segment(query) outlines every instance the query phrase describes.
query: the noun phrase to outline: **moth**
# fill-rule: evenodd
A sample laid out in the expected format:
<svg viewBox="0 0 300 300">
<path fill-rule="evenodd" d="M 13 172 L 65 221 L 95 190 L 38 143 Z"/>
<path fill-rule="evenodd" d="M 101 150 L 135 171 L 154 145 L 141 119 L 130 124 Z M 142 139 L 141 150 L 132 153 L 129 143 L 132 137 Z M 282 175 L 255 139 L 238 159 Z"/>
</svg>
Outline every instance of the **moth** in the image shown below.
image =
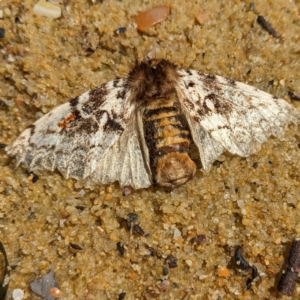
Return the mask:
<svg viewBox="0 0 300 300">
<path fill-rule="evenodd" d="M 190 156 L 190 147 L 193 142 L 199 151 L 200 159 L 204 170 L 209 170 L 214 162 L 224 151 L 244 157 L 259 151 L 261 146 L 271 135 L 276 136 L 282 134 L 287 125 L 291 122 L 297 123 L 300 114 L 294 107 L 285 101 L 251 86 L 222 77 L 203 73 L 195 70 L 183 69 L 164 59 L 148 59 L 136 65 L 126 78 L 119 78 L 88 91 L 66 103 L 52 110 L 26 129 L 6 150 L 9 156 L 15 156 L 17 165 L 23 162 L 31 172 L 41 169 L 52 170 L 58 169 L 66 178 L 71 177 L 77 179 L 89 178 L 95 182 L 106 184 L 118 181 L 121 187 L 130 186 L 136 189 L 146 188 L 153 184 L 169 187 L 174 187 L 185 183 L 194 176 L 197 168 Z"/>
</svg>

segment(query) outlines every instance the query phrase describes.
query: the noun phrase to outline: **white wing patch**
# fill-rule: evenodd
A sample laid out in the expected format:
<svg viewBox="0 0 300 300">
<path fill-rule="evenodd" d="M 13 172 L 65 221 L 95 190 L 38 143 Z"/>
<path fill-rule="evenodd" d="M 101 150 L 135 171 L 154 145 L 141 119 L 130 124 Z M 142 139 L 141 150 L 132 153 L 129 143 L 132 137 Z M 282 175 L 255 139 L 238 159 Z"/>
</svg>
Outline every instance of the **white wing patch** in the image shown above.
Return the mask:
<svg viewBox="0 0 300 300">
<path fill-rule="evenodd" d="M 17 164 L 24 163 L 32 171 L 39 169 L 53 170 L 58 169 L 66 178 L 71 177 L 80 179 L 88 177 L 97 182 L 108 183 L 119 181 L 122 186 L 131 186 L 135 188 L 146 188 L 152 184 L 151 174 L 149 177 L 149 158 L 143 155 L 139 139 L 137 119 L 135 115 L 135 105 L 131 101 L 131 95 L 126 87 L 127 79 L 117 79 L 87 92 L 80 96 L 54 109 L 26 129 L 12 145 L 7 149 L 7 153 L 12 156 L 16 156 Z"/>
<path fill-rule="evenodd" d="M 212 164 L 224 150 L 237 155 L 245 157 L 260 150 L 261 144 L 267 140 L 270 135 L 278 136 L 282 134 L 288 123 L 292 122 L 296 123 L 299 117 L 299 112 L 285 101 L 248 85 L 218 76 L 205 74 L 198 71 L 178 69 L 179 79 L 176 87 L 181 105 L 190 127 L 191 133 L 194 141 L 199 150 L 202 163 L 204 169 L 209 170 Z"/>
</svg>

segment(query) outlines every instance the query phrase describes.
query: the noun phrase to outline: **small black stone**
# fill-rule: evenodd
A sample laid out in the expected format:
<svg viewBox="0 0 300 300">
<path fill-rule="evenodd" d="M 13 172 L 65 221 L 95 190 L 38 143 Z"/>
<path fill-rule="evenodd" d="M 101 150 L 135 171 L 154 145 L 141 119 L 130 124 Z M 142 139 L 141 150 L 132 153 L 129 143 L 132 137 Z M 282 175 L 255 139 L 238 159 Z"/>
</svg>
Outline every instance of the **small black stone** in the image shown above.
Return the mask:
<svg viewBox="0 0 300 300">
<path fill-rule="evenodd" d="M 0 28 L 0 38 L 4 38 L 5 36 L 5 29 L 4 28 Z"/>
<path fill-rule="evenodd" d="M 135 232 L 142 236 L 145 235 L 144 231 L 143 230 L 139 225 L 135 224 L 134 226 L 133 224 L 133 228 Z"/>
<path fill-rule="evenodd" d="M 172 255 L 170 255 L 167 257 L 167 261 L 169 268 L 176 268 L 178 266 L 177 262 L 177 258 Z"/>
<path fill-rule="evenodd" d="M 33 175 L 32 182 L 35 183 L 37 182 L 39 178 L 38 175 L 37 175 L 33 173 Z"/>
<path fill-rule="evenodd" d="M 120 243 L 122 242 L 118 242 L 117 244 L 117 248 L 121 255 L 123 256 L 125 251 L 124 246 Z"/>
<path fill-rule="evenodd" d="M 86 209 L 85 208 L 85 206 L 81 206 L 79 205 L 74 207 L 77 209 L 82 210 Z"/>
<path fill-rule="evenodd" d="M 116 30 L 115 31 L 116 34 L 121 34 L 126 32 L 127 30 L 127 28 L 125 27 L 121 27 Z"/>
<path fill-rule="evenodd" d="M 168 275 L 169 271 L 167 267 L 163 267 L 163 274 L 164 276 Z"/>
<path fill-rule="evenodd" d="M 83 250 L 83 248 L 76 244 L 70 243 L 70 245 L 73 249 L 78 250 Z"/>
<path fill-rule="evenodd" d="M 123 292 L 119 294 L 118 299 L 118 300 L 122 300 L 125 299 L 126 294 L 127 293 Z"/>
</svg>

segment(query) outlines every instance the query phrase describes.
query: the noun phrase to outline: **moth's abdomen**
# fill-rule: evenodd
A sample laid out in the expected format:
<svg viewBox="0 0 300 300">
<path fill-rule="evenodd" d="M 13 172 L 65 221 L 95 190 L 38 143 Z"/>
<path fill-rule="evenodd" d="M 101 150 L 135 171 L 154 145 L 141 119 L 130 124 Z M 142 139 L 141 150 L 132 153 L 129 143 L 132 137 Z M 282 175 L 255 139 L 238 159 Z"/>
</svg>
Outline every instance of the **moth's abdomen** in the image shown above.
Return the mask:
<svg viewBox="0 0 300 300">
<path fill-rule="evenodd" d="M 196 171 L 196 166 L 189 156 L 189 149 L 191 141 L 190 133 L 185 118 L 181 113 L 175 95 L 171 95 L 170 99 L 158 99 L 147 102 L 143 116 L 144 129 L 146 142 L 150 153 L 150 163 L 153 174 L 153 178 L 156 184 L 170 187 L 179 185 L 184 183 L 193 177 Z"/>
</svg>

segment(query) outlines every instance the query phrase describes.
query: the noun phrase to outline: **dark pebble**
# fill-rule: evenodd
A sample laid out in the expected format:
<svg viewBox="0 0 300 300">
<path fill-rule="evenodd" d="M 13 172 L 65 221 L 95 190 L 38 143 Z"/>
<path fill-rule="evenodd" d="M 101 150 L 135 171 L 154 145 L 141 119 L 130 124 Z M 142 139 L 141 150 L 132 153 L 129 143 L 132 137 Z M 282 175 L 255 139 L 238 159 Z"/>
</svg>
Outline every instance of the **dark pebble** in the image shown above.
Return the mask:
<svg viewBox="0 0 300 300">
<path fill-rule="evenodd" d="M 118 300 L 122 300 L 125 299 L 126 294 L 127 293 L 123 292 L 119 294 L 118 299 Z"/>
<path fill-rule="evenodd" d="M 117 244 L 117 248 L 121 255 L 123 256 L 125 251 L 124 246 L 120 243 L 122 242 L 118 242 Z"/>
<path fill-rule="evenodd" d="M 121 27 L 116 30 L 115 31 L 116 34 L 121 34 L 126 32 L 127 30 L 127 28 L 125 27 Z"/>
<path fill-rule="evenodd" d="M 70 244 L 70 245 L 73 249 L 78 250 L 83 250 L 83 248 L 78 245 L 71 243 Z"/>
<path fill-rule="evenodd" d="M 5 29 L 4 28 L 0 28 L 0 38 L 4 38 L 5 36 Z"/>
<path fill-rule="evenodd" d="M 145 234 L 143 230 L 139 225 L 136 224 L 134 225 L 133 226 L 134 231 L 140 235 L 144 236 Z"/>
<path fill-rule="evenodd" d="M 168 275 L 169 271 L 167 267 L 163 267 L 163 274 L 164 276 Z"/>
<path fill-rule="evenodd" d="M 79 206 L 75 206 L 75 208 L 83 211 L 85 208 L 85 206 L 81 206 L 77 205 Z"/>
<path fill-rule="evenodd" d="M 39 178 L 38 175 L 37 175 L 33 173 L 33 175 L 32 182 L 35 183 L 37 182 Z"/>
<path fill-rule="evenodd" d="M 172 255 L 171 255 L 167 257 L 167 261 L 169 268 L 176 268 L 178 266 L 177 263 L 177 258 Z"/>
</svg>

